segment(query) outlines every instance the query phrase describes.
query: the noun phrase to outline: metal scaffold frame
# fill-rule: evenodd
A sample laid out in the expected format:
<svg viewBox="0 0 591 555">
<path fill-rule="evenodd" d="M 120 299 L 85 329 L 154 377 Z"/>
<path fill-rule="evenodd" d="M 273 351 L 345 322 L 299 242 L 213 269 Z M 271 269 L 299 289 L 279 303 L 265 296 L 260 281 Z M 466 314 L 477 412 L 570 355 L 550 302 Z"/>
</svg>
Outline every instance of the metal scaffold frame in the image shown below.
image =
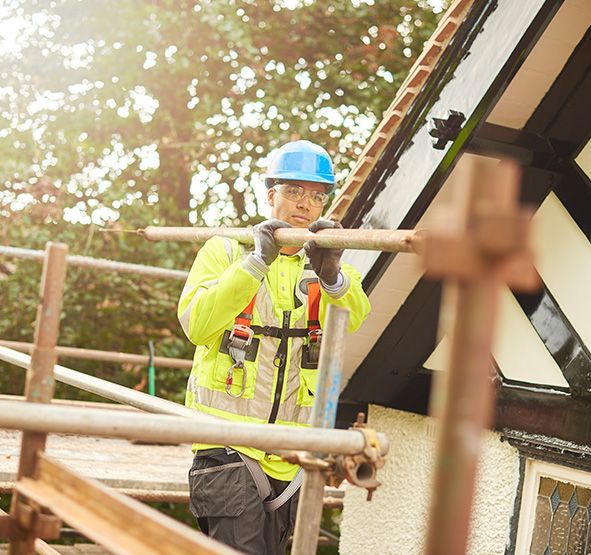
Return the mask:
<svg viewBox="0 0 591 555">
<path fill-rule="evenodd" d="M 11 539 L 11 553 L 55 552 L 43 539 L 57 538 L 61 525 L 60 518 L 115 553 L 152 553 L 155 545 L 158 553 L 229 553 L 233 551 L 190 530 L 190 537 L 180 532 L 181 551 L 166 547 L 166 536 L 173 533 L 171 522 L 162 515 L 145 511 L 143 506 L 105 486 L 77 475 L 44 453 L 46 433 L 58 432 L 138 439 L 148 441 L 201 442 L 246 445 L 277 453 L 304 466 L 320 465 L 325 472 L 329 465 L 320 458 L 306 455 L 307 450 L 324 455 L 328 454 L 344 468 L 350 469 L 354 458 L 363 458 L 371 448 L 366 434 L 359 430 L 334 430 L 318 428 L 300 428 L 229 423 L 159 398 L 81 373 L 56 363 L 58 354 L 106 357 L 104 353 L 57 347 L 60 309 L 68 258 L 66 245 L 48 244 L 45 255 L 40 306 L 34 344 L 7 343 L 32 352 L 31 356 L 0 345 L 0 359 L 27 369 L 26 403 L 21 403 L 17 412 L 12 401 L 0 401 L 0 427 L 23 430 L 24 436 L 20 460 L 26 471 L 20 470 L 14 488 L 13 505 L 10 515 L 0 515 L 0 536 Z M 116 401 L 156 414 L 124 413 L 101 409 L 54 405 L 49 403 L 53 395 L 54 379 Z M 349 318 L 346 311 L 330 307 L 327 313 L 325 344 L 343 344 L 346 325 L 331 339 L 331 330 L 337 321 Z M 316 533 L 307 552 L 314 553 L 318 539 L 325 478 L 322 474 L 318 499 L 307 501 L 304 493 L 302 504 L 316 504 L 312 525 Z M 339 387 L 328 390 L 321 383 L 317 394 L 323 396 L 324 411 L 335 412 L 338 400 Z M 118 520 L 134 519 L 139 513 L 144 522 L 131 530 L 114 530 L 113 525 Z M 324 363 L 330 362 L 333 372 L 342 372 L 342 359 L 321 353 L 320 374 Z M 379 433 L 380 445 L 376 456 L 380 459 L 388 450 L 387 438 Z M 145 525 L 161 531 L 162 537 L 151 537 L 140 532 Z M 348 477 L 353 484 L 364 486 L 365 477 L 349 471 Z M 116 519 L 99 508 L 110 504 L 115 507 Z M 106 353 L 107 357 L 121 359 L 120 353 Z M 57 488 L 57 482 L 72 486 L 63 488 Z M 48 330 L 48 339 L 38 330 Z M 85 491 L 84 497 L 76 496 L 79 491 Z"/>
<path fill-rule="evenodd" d="M 0 359 L 27 369 L 26 401 L 15 412 L 13 403 L 0 400 L 0 426 L 24 431 L 18 475 L 10 515 L 0 515 L 0 535 L 11 539 L 11 554 L 53 551 L 38 539 L 57 537 L 62 519 L 115 553 L 232 553 L 236 552 L 99 483 L 77 475 L 44 454 L 46 433 L 59 432 L 160 441 L 196 442 L 249 446 L 276 453 L 305 467 L 292 554 L 311 555 L 316 552 L 324 486 L 327 480 L 347 478 L 350 483 L 368 489 L 368 498 L 377 486 L 376 471 L 382 466 L 389 447 L 387 437 L 365 427 L 361 420 L 350 430 L 333 430 L 339 394 L 348 312 L 329 305 L 319 364 L 319 380 L 310 429 L 226 422 L 155 397 L 95 378 L 56 364 L 59 317 L 65 272 L 67 246 L 49 244 L 46 252 L 35 338 L 31 356 L 0 346 Z M 311 239 L 326 247 L 370 248 L 395 252 L 423 252 L 428 276 L 445 280 L 444 322 L 451 322 L 452 349 L 447 372 L 437 381 L 433 397 L 434 414 L 440 418 L 439 435 L 426 549 L 427 555 L 462 555 L 466 550 L 475 479 L 482 432 L 489 423 L 494 401 L 492 385 L 487 375 L 499 289 L 503 282 L 526 291 L 538 285 L 529 243 L 529 214 L 517 208 L 519 170 L 514 163 L 504 162 L 494 170 L 473 160 L 460 184 L 460 193 L 443 228 L 428 235 L 403 231 L 383 232 L 378 239 L 362 230 L 330 230 L 317 234 L 292 229 L 276 231 L 282 245 L 296 245 Z M 156 414 L 150 414 L 50 405 L 55 379 Z M 162 232 L 149 228 L 142 233 L 151 240 L 195 240 L 195 230 L 177 228 Z M 234 237 L 248 243 L 251 231 L 238 230 Z M 381 236 L 390 233 L 390 243 Z"/>
<path fill-rule="evenodd" d="M 39 540 L 59 537 L 62 520 L 68 522 L 89 537 L 114 553 L 162 553 L 179 554 L 184 553 L 231 554 L 235 551 L 183 525 L 168 517 L 93 480 L 81 477 L 44 454 L 46 434 L 37 427 L 24 431 L 18 472 L 12 500 L 10 515 L 0 515 L 0 535 L 10 540 L 9 554 L 54 553 L 53 548 Z M 47 247 L 43 271 L 33 353 L 29 360 L 25 393 L 27 402 L 22 406 L 36 411 L 51 407 L 48 403 L 53 396 L 54 382 L 53 370 L 57 359 L 56 347 L 66 268 L 67 246 L 49 243 Z"/>
</svg>

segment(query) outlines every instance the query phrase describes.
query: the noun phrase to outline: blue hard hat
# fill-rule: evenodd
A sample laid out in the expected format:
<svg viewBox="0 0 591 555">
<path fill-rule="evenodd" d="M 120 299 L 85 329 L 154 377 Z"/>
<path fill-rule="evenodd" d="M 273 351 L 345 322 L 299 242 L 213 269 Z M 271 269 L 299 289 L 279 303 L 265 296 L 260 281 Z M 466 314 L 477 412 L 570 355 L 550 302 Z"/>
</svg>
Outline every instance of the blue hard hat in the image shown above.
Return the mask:
<svg viewBox="0 0 591 555">
<path fill-rule="evenodd" d="M 306 140 L 300 140 L 287 143 L 273 153 L 270 160 L 265 181 L 267 188 L 272 187 L 276 179 L 307 181 L 319 183 L 327 185 L 327 193 L 331 192 L 334 187 L 335 182 L 332 162 L 327 151 L 321 146 Z"/>
</svg>

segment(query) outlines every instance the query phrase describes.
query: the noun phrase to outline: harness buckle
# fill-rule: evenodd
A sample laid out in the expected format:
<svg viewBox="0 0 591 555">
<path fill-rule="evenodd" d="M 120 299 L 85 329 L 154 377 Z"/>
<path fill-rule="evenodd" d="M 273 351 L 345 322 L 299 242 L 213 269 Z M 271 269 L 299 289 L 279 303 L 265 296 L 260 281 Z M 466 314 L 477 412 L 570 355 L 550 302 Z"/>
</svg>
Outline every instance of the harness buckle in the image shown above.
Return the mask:
<svg viewBox="0 0 591 555">
<path fill-rule="evenodd" d="M 317 368 L 319 360 L 321 342 L 323 333 L 321 329 L 309 330 L 307 337 L 305 339 L 302 351 L 302 363 L 301 361 L 302 368 Z"/>
<path fill-rule="evenodd" d="M 244 348 L 250 345 L 252 341 L 254 334 L 253 330 L 248 326 L 241 324 L 234 324 L 229 337 L 229 343 L 232 347 L 232 341 L 236 338 L 241 340 L 245 342 L 237 348 Z"/>
<path fill-rule="evenodd" d="M 238 398 L 242 397 L 246 389 L 247 373 L 247 369 L 244 363 L 246 358 L 247 349 L 253 341 L 254 331 L 248 326 L 240 324 L 235 324 L 228 337 L 228 348 L 229 354 L 234 362 L 228 370 L 226 378 L 226 385 L 225 390 L 228 395 L 234 398 Z M 243 378 L 240 392 L 237 394 L 232 394 L 231 389 L 233 382 L 233 373 L 236 368 L 243 370 Z"/>
<path fill-rule="evenodd" d="M 313 329 L 308 332 L 307 344 L 319 342 L 321 341 L 323 333 L 322 329 L 318 328 L 319 329 Z"/>
</svg>

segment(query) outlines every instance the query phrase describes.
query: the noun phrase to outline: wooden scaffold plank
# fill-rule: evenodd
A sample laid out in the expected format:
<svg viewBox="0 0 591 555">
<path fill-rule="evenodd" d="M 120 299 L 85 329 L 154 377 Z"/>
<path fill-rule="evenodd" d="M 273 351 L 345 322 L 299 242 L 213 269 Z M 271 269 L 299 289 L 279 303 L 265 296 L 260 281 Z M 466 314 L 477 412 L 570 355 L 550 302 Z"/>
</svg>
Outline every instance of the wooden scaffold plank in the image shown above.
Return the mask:
<svg viewBox="0 0 591 555">
<path fill-rule="evenodd" d="M 44 454 L 39 454 L 36 479 L 26 478 L 17 483 L 15 491 L 41 506 L 47 508 L 84 535 L 118 555 L 134 555 L 140 553 L 147 555 L 185 555 L 189 553 L 208 555 L 235 555 L 236 551 L 206 536 L 143 504 L 113 490 L 96 481 L 80 477 Z"/>
</svg>

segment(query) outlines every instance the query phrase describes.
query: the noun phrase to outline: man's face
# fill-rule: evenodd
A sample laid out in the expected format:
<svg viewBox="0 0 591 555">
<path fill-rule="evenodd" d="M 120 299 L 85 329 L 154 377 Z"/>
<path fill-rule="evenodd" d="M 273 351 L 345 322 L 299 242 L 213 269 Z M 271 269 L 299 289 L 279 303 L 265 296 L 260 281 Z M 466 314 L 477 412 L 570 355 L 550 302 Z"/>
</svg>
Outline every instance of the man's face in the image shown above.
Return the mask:
<svg viewBox="0 0 591 555">
<path fill-rule="evenodd" d="M 323 184 L 303 181 L 289 180 L 268 190 L 267 195 L 269 204 L 272 208 L 272 217 L 286 222 L 297 228 L 307 228 L 309 224 L 316 220 L 321 216 L 323 209 L 322 205 L 316 206 L 310 196 L 314 193 L 325 193 L 326 188 Z M 304 191 L 305 195 L 298 199 L 293 198 L 293 195 L 288 194 L 288 187 L 291 185 L 300 186 Z"/>
</svg>

